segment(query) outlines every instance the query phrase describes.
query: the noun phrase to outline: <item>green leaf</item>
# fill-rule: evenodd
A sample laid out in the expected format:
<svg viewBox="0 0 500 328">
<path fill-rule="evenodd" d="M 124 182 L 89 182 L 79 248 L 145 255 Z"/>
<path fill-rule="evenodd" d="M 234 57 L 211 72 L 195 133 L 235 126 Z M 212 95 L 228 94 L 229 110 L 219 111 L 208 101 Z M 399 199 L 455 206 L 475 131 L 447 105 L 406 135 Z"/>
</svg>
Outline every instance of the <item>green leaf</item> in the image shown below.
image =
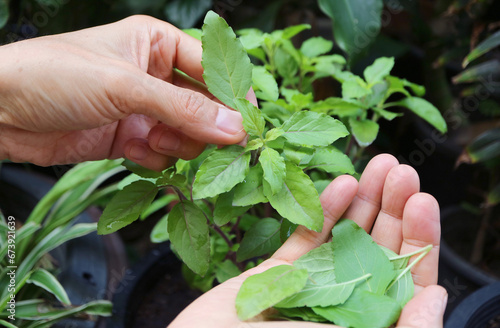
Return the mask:
<svg viewBox="0 0 500 328">
<path fill-rule="evenodd" d="M 296 318 L 300 319 L 304 321 L 317 322 L 328 322 L 328 320 L 314 313 L 312 309 L 307 307 L 303 307 L 301 308 L 277 308 L 278 311 L 286 318 Z"/>
<path fill-rule="evenodd" d="M 271 268 L 262 273 L 250 276 L 243 283 L 236 297 L 236 309 L 239 320 L 247 320 L 257 315 L 268 308 L 276 304 L 287 297 L 301 290 L 304 286 L 308 278 L 307 270 L 303 269 L 298 269 L 289 265 L 280 265 Z"/>
<path fill-rule="evenodd" d="M 471 62 L 484 54 L 494 48 L 495 48 L 500 45 L 500 31 L 497 31 L 497 32 L 492 35 L 491 35 L 476 46 L 465 58 L 462 64 L 464 68 Z"/>
<path fill-rule="evenodd" d="M 286 162 L 286 176 L 283 187 L 277 194 L 273 194 L 268 183 L 264 180 L 264 193 L 278 213 L 290 221 L 297 224 L 303 225 L 307 228 L 318 232 L 322 230 L 323 222 L 324 218 L 319 196 L 310 178 L 298 167 L 290 162 Z"/>
<path fill-rule="evenodd" d="M 150 235 L 150 238 L 153 243 L 160 243 L 165 242 L 169 240 L 168 227 L 168 218 L 169 214 L 168 213 L 162 217 L 156 224 L 153 228 Z"/>
<path fill-rule="evenodd" d="M 457 84 L 459 83 L 480 82 L 483 80 L 488 80 L 491 76 L 492 72 L 498 72 L 500 69 L 500 63 L 497 59 L 493 59 L 482 63 L 465 70 L 452 78 L 453 83 Z"/>
<path fill-rule="evenodd" d="M 386 289 L 395 276 L 393 265 L 389 260 L 385 254 L 369 235 L 352 220 L 341 219 L 334 227 L 332 231 L 333 249 L 334 256 L 333 256 L 336 278 L 338 282 L 350 281 L 355 277 L 360 277 L 370 273 L 373 276 L 364 283 L 356 289 L 366 290 L 381 295 L 385 293 Z M 357 261 L 352 261 L 354 257 Z"/>
<path fill-rule="evenodd" d="M 398 302 L 402 308 L 413 298 L 414 292 L 414 284 L 412 275 L 410 270 L 408 271 L 399 279 L 387 290 L 386 295 L 392 298 Z M 398 274 L 404 270 L 399 270 L 395 272 Z"/>
<path fill-rule="evenodd" d="M 241 274 L 241 270 L 230 260 L 226 259 L 228 260 L 226 260 L 216 267 L 215 272 L 216 278 L 220 284 L 228 280 Z"/>
<path fill-rule="evenodd" d="M 230 107 L 235 108 L 234 98 L 245 98 L 250 88 L 252 80 L 252 65 L 243 47 L 231 28 L 227 24 L 225 20 L 212 11 L 209 11 L 204 20 L 202 40 L 203 49 L 202 62 L 204 70 L 203 78 L 210 92 L 221 101 Z"/>
<path fill-rule="evenodd" d="M 283 219 L 281 224 L 280 231 L 280 237 L 281 243 L 283 243 L 291 236 L 298 226 L 298 225 L 293 223 L 286 219 Z"/>
<path fill-rule="evenodd" d="M 338 325 L 345 327 L 367 328 L 382 327 L 388 327 L 397 321 L 401 312 L 401 307 L 395 300 L 385 295 L 380 295 L 370 292 L 356 289 L 345 303 L 341 305 L 323 308 L 314 306 L 313 311 Z"/>
<path fill-rule="evenodd" d="M 170 240 L 179 255 L 185 264 L 193 271 L 199 275 L 204 276 L 209 267 L 210 253 L 210 244 L 209 231 L 206 217 L 200 208 L 190 201 L 182 200 L 170 211 L 168 219 L 168 232 Z"/>
<path fill-rule="evenodd" d="M 249 141 L 245 147 L 245 152 L 249 152 L 253 150 L 256 150 L 263 147 L 264 145 L 264 141 L 260 138 L 256 138 L 254 139 Z"/>
<path fill-rule="evenodd" d="M 324 171 L 328 173 L 338 173 L 349 174 L 351 175 L 355 173 L 354 167 L 349 157 L 335 147 L 331 146 L 327 148 L 322 148 L 317 150 L 307 165 L 305 170 L 318 169 Z"/>
<path fill-rule="evenodd" d="M 390 74 L 390 72 L 394 66 L 394 57 L 381 57 L 376 59 L 373 64 L 369 66 L 365 69 L 363 74 L 366 81 L 369 85 L 373 85 L 384 80 L 384 78 Z"/>
<path fill-rule="evenodd" d="M 212 7 L 212 0 L 175 0 L 173 1 L 169 1 L 165 7 L 164 12 L 169 22 L 173 24 L 182 29 L 187 28 L 193 27 L 203 15 L 208 10 Z"/>
<path fill-rule="evenodd" d="M 335 269 L 333 259 L 334 256 L 333 251 L 332 242 L 325 243 L 303 255 L 298 259 L 294 261 L 293 265 L 300 269 L 307 269 L 309 274 L 310 279 L 317 283 L 322 284 L 327 283 L 336 282 Z"/>
<path fill-rule="evenodd" d="M 295 144 L 286 143 L 283 149 L 283 157 L 288 161 L 293 163 L 297 165 L 299 165 L 304 161 L 307 163 L 314 153 L 314 149 L 308 147 L 293 145 Z"/>
<path fill-rule="evenodd" d="M 340 0 L 336 1 L 326 0 L 319 0 L 318 3 L 321 10 L 332 19 L 333 31 L 335 40 L 339 47 L 346 52 L 351 58 L 359 55 L 372 44 L 379 33 L 381 25 L 381 17 L 383 6 L 383 0 Z"/>
<path fill-rule="evenodd" d="M 282 35 L 280 37 L 284 39 L 290 39 L 296 35 L 303 31 L 311 28 L 312 27 L 308 24 L 299 24 L 297 25 L 291 26 L 286 28 L 282 31 Z"/>
<path fill-rule="evenodd" d="M 260 153 L 259 161 L 263 169 L 263 177 L 266 182 L 270 185 L 271 191 L 273 195 L 280 191 L 283 186 L 283 184 L 286 174 L 286 168 L 284 159 L 280 155 L 277 151 L 271 148 L 266 148 Z"/>
<path fill-rule="evenodd" d="M 241 114 L 243 118 L 243 125 L 245 130 L 249 135 L 254 136 L 262 136 L 264 131 L 265 125 L 265 121 L 259 109 L 247 100 L 243 98 L 236 98 L 234 100 L 236 107 Z"/>
<path fill-rule="evenodd" d="M 274 57 L 274 61 L 278 72 L 280 76 L 284 78 L 282 85 L 286 86 L 292 83 L 294 78 L 298 71 L 299 65 L 295 58 L 287 52 L 282 48 L 278 48 L 275 52 Z"/>
<path fill-rule="evenodd" d="M 54 276 L 45 269 L 38 269 L 32 273 L 26 283 L 30 283 L 42 288 L 47 291 L 54 295 L 61 303 L 68 305 L 72 304 L 71 303 L 66 292 L 64 288 Z"/>
<path fill-rule="evenodd" d="M 280 128 L 274 128 L 272 129 L 267 131 L 265 137 L 265 141 L 267 142 L 275 140 L 281 136 L 283 135 L 284 131 Z"/>
<path fill-rule="evenodd" d="M 327 115 L 306 111 L 300 111 L 295 114 L 283 124 L 282 129 L 285 131 L 283 135 L 289 142 L 299 145 L 310 146 L 325 146 L 329 145 L 338 139 L 347 136 L 349 133 L 343 124 L 339 121 Z"/>
<path fill-rule="evenodd" d="M 11 323 L 4 320 L 1 320 L 0 318 L 0 324 L 7 328 L 18 328 L 17 326 Z M 1 25 L 0 27 L 1 29 Z"/>
<path fill-rule="evenodd" d="M 325 39 L 321 37 L 313 37 L 308 39 L 301 44 L 300 50 L 304 55 L 310 58 L 314 58 L 327 53 L 332 50 L 333 46 L 333 42 Z"/>
<path fill-rule="evenodd" d="M 245 234 L 242 240 L 239 248 L 237 252 L 237 261 L 241 262 L 251 258 L 261 256 L 276 251 L 281 246 L 280 235 L 280 230 L 281 224 L 275 218 L 265 218 L 258 221 L 253 225 L 250 228 Z"/>
<path fill-rule="evenodd" d="M 369 120 L 358 120 L 354 118 L 350 118 L 349 123 L 351 127 L 352 133 L 360 146 L 365 147 L 369 146 L 370 144 L 374 142 L 378 134 L 379 129 L 379 125 L 375 121 Z"/>
<path fill-rule="evenodd" d="M 470 163 L 476 163 L 488 161 L 500 156 L 500 128 L 491 128 L 477 137 L 467 146 L 465 150 L 466 158 L 462 156 L 460 161 Z"/>
<path fill-rule="evenodd" d="M 243 182 L 234 187 L 234 191 L 233 206 L 248 206 L 260 203 L 267 203 L 268 201 L 264 194 L 263 189 L 263 170 L 260 164 L 256 164 L 258 165 L 251 167 L 248 174 L 245 178 Z"/>
<path fill-rule="evenodd" d="M 438 109 L 425 99 L 416 97 L 409 97 L 395 103 L 397 105 L 407 108 L 422 118 L 434 127 L 443 134 L 447 132 L 447 127 L 446 122 L 441 114 Z"/>
<path fill-rule="evenodd" d="M 276 101 L 279 96 L 279 92 L 277 83 L 272 74 L 266 70 L 263 66 L 253 66 L 252 80 L 254 89 L 256 96 L 260 99 L 270 101 Z"/>
<path fill-rule="evenodd" d="M 163 173 L 152 170 L 146 168 L 140 165 L 135 163 L 128 159 L 125 159 L 122 164 L 126 169 L 139 176 L 145 178 L 149 178 L 153 179 L 162 176 L 162 174 Z"/>
<path fill-rule="evenodd" d="M 297 293 L 287 298 L 276 305 L 278 307 L 284 308 L 299 307 L 317 307 L 315 306 L 325 307 L 337 305 L 345 303 L 352 294 L 357 283 L 365 280 L 369 278 L 370 274 L 364 276 L 347 282 L 339 283 L 335 282 L 325 283 L 318 283 L 308 280 L 303 289 Z"/>
<path fill-rule="evenodd" d="M 340 98 L 335 97 L 331 97 L 324 100 L 316 102 L 310 107 L 311 111 L 323 113 L 336 115 L 340 117 L 353 116 L 361 113 L 362 104 L 352 100 L 348 100 Z"/>
<path fill-rule="evenodd" d="M 244 179 L 249 170 L 249 165 L 251 154 L 242 147 L 236 145 L 232 145 L 213 151 L 200 167 L 197 173 L 193 186 L 193 198 L 198 199 L 212 197 L 230 190 Z"/>
<path fill-rule="evenodd" d="M 233 203 L 234 192 L 232 191 L 219 195 L 219 196 L 215 204 L 214 214 L 214 223 L 219 226 L 225 225 L 232 219 L 240 216 L 247 212 L 250 207 L 248 206 L 238 207 L 240 206 L 234 206 Z"/>
<path fill-rule="evenodd" d="M 116 231 L 128 225 L 138 219 L 139 215 L 149 207 L 154 199 L 158 191 L 156 185 L 148 181 L 143 180 L 139 180 L 127 186 L 113 197 L 103 212 L 98 223 L 98 234 L 108 234 Z"/>
<path fill-rule="evenodd" d="M 370 95 L 372 91 L 365 81 L 357 76 L 353 76 L 355 77 L 345 80 L 342 84 L 342 95 L 344 99 L 359 99 L 364 97 Z"/>
<path fill-rule="evenodd" d="M 8 0 L 0 0 L 0 29 L 4 27 L 8 21 L 10 14 Z"/>
</svg>

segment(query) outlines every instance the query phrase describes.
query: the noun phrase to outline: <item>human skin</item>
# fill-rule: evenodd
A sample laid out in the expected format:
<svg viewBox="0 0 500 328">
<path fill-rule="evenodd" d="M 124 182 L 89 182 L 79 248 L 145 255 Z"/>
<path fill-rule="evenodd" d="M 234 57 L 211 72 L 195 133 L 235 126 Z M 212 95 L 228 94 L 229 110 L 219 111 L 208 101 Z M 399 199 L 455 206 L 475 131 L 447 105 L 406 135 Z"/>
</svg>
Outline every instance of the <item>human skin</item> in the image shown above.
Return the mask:
<svg viewBox="0 0 500 328">
<path fill-rule="evenodd" d="M 302 255 L 328 241 L 331 237 L 331 229 L 340 218 L 352 219 L 367 231 L 377 243 L 389 248 L 399 254 L 409 253 L 429 244 L 433 245 L 431 251 L 411 269 L 415 287 L 415 296 L 403 309 L 396 327 L 429 328 L 441 328 L 443 324 L 443 316 L 447 301 L 447 294 L 444 288 L 437 285 L 440 234 L 439 207 L 437 202 L 431 195 L 419 192 L 419 178 L 415 170 L 406 165 L 400 165 L 393 156 L 382 154 L 372 159 L 363 173 L 359 183 L 352 176 L 339 176 L 325 190 L 320 197 L 325 215 L 324 227 L 320 234 L 300 226 L 274 255 L 257 267 L 247 271 L 236 277 L 225 282 L 206 293 L 196 300 L 179 315 L 168 328 L 204 327 L 209 328 L 235 328 L 308 327 L 338 327 L 325 324 L 282 321 L 266 321 L 266 317 L 262 315 L 255 318 L 250 322 L 241 322 L 236 315 L 235 302 L 236 296 L 241 285 L 248 276 L 265 271 L 271 267 L 284 264 L 291 264 Z"/>
<path fill-rule="evenodd" d="M 29 162 L 44 166 L 125 157 L 141 165 L 156 170 L 161 170 L 173 164 L 177 158 L 193 159 L 203 151 L 207 143 L 222 145 L 241 143 L 246 136 L 239 113 L 222 105 L 207 90 L 203 82 L 201 60 L 202 50 L 200 42 L 167 23 L 147 16 L 133 16 L 115 23 L 74 32 L 26 40 L 0 47 L 0 134 L 0 159 L 8 159 L 15 162 Z M 255 95 L 251 90 L 246 98 L 256 104 Z M 180 74 L 177 69 L 188 75 Z"/>
</svg>

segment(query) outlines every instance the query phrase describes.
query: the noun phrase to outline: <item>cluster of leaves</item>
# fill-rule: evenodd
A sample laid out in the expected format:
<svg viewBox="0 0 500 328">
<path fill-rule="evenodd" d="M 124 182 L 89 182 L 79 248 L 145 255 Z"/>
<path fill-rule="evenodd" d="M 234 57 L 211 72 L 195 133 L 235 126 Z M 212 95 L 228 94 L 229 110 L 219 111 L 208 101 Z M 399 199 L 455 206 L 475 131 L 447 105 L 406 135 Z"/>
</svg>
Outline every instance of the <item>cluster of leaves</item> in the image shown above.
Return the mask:
<svg viewBox="0 0 500 328">
<path fill-rule="evenodd" d="M 410 91 L 420 95 L 425 91 L 419 85 L 388 75 L 394 63 L 391 58 L 381 58 L 365 70 L 364 79 L 344 70 L 346 60 L 338 55 L 328 55 L 332 47 L 332 42 L 319 37 L 308 39 L 298 50 L 289 39 L 310 26 L 301 25 L 266 33 L 253 29 L 243 30 L 239 39 L 224 20 L 211 11 L 206 15 L 202 31 L 189 29 L 190 34 L 201 39 L 203 48 L 204 79 L 209 91 L 227 106 L 236 109 L 242 114 L 244 127 L 249 137 L 246 147 L 236 145 L 208 149 L 194 161 L 178 161 L 175 167 L 160 173 L 147 170 L 127 161 L 124 165 L 134 174 L 120 183 L 124 187 L 107 206 L 98 224 L 98 232 L 102 234 L 113 232 L 173 201 L 170 211 L 159 222 L 152 232 L 152 240 L 159 241 L 170 240 L 173 248 L 190 270 L 186 270 L 192 284 L 202 289 L 210 289 L 215 278 L 220 282 L 238 274 L 244 269 L 255 264 L 255 260 L 276 250 L 299 224 L 316 231 L 321 231 L 324 218 L 318 195 L 336 174 L 355 174 L 355 169 L 349 157 L 334 145 L 342 139 L 350 138 L 349 128 L 362 148 L 371 143 L 376 136 L 371 130 L 379 117 L 391 119 L 399 115 L 385 109 L 391 106 L 406 106 L 444 131 L 446 127 L 436 109 L 421 98 L 411 96 Z M 312 82 L 327 75 L 342 81 L 343 98 L 333 97 L 318 101 L 314 100 Z M 261 110 L 245 98 L 252 85 L 260 102 Z M 401 93 L 405 98 L 395 103 L 385 103 L 393 93 Z M 253 65 L 248 54 L 262 62 L 262 66 Z M 157 197 L 161 189 L 170 190 L 167 194 Z M 366 119 L 370 108 L 374 113 L 371 119 Z"/>
<path fill-rule="evenodd" d="M 303 42 L 300 48 L 296 48 L 290 39 L 310 25 L 298 25 L 282 30 L 278 30 L 271 33 L 264 33 L 256 29 L 248 29 L 239 31 L 241 41 L 248 53 L 264 65 L 254 67 L 253 74 L 254 87 L 257 97 L 261 100 L 260 107 L 266 118 L 275 125 L 279 125 L 296 113 L 304 110 L 334 116 L 341 120 L 354 138 L 347 142 L 344 151 L 352 159 L 357 159 L 364 149 L 376 140 L 379 130 L 378 119 L 392 120 L 402 115 L 399 111 L 390 111 L 402 107 L 409 109 L 444 134 L 447 130 L 446 123 L 438 109 L 422 97 L 425 93 L 424 87 L 389 74 L 395 64 L 393 58 L 381 57 L 365 69 L 361 78 L 346 69 L 346 59 L 339 55 L 329 55 L 334 43 L 321 37 L 314 37 Z M 341 97 L 329 97 L 325 99 L 316 100 L 314 96 L 313 82 L 324 77 L 335 78 L 341 85 Z M 279 89 L 275 80 L 281 81 Z M 358 148 L 352 146 L 355 140 Z M 283 97 L 279 98 L 280 93 Z"/>
<path fill-rule="evenodd" d="M 373 327 L 387 327 L 396 322 L 404 305 L 413 297 L 414 287 L 410 269 L 431 250 L 432 244 L 413 253 L 400 256 L 385 247 L 377 245 L 368 234 L 353 221 L 342 219 L 332 229 L 332 241 L 312 250 L 298 259 L 291 265 L 282 265 L 271 268 L 262 273 L 251 276 L 243 282 L 236 299 L 236 307 L 239 318 L 246 321 L 270 307 L 277 309 L 280 317 L 320 322 L 331 322 L 344 327 L 364 328 Z M 408 266 L 409 258 L 418 254 L 417 258 Z"/>
<path fill-rule="evenodd" d="M 8 286 L 11 278 L 7 274 L 12 267 L 16 268 L 15 290 L 13 291 L 6 287 L 0 291 L 0 323 L 9 328 L 18 327 L 40 328 L 49 326 L 62 319 L 75 316 L 86 317 L 96 315 L 107 316 L 111 314 L 111 305 L 109 301 L 98 300 L 79 305 L 72 305 L 64 288 L 53 274 L 58 270 L 48 253 L 59 246 L 68 241 L 95 231 L 98 226 L 94 223 L 86 223 L 72 224 L 72 220 L 91 204 L 116 192 L 116 184 L 98 189 L 102 182 L 123 169 L 117 161 L 100 161 L 102 162 L 85 163 L 78 165 L 66 173 L 39 202 L 21 227 L 17 226 L 14 234 L 8 232 L 14 229 L 13 221 L 0 213 L 0 286 Z M 16 305 L 15 322 L 7 321 L 11 314 L 8 307 L 11 295 L 15 295 Z"/>
</svg>

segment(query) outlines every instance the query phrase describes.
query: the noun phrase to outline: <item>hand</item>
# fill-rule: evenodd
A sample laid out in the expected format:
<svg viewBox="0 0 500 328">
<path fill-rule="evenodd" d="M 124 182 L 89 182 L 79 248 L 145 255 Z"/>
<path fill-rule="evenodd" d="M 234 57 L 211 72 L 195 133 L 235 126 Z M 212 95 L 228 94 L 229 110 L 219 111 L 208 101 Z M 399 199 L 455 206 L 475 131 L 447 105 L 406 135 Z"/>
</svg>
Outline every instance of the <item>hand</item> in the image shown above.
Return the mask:
<svg viewBox="0 0 500 328">
<path fill-rule="evenodd" d="M 240 114 L 217 103 L 203 84 L 201 61 L 201 43 L 167 23 L 145 16 L 134 16 L 116 23 L 70 33 L 27 40 L 0 47 L 0 76 L 0 160 L 6 158 L 16 162 L 29 162 L 41 165 L 65 164 L 97 159 L 126 157 L 148 168 L 162 170 L 173 163 L 174 158 L 193 159 L 203 151 L 206 143 L 225 145 L 241 142 L 245 137 Z M 251 91 L 247 98 L 256 104 L 255 96 Z M 178 72 L 174 68 L 186 73 L 190 78 Z"/>
<path fill-rule="evenodd" d="M 321 200 L 325 215 L 324 229 L 320 234 L 300 226 L 272 257 L 258 266 L 216 287 L 196 300 L 182 312 L 169 327 L 246 327 L 250 328 L 267 327 L 335 327 L 331 325 L 299 322 L 264 322 L 264 317 L 257 318 L 257 322 L 241 322 L 237 317 L 235 309 L 235 299 L 242 282 L 249 276 L 264 271 L 273 266 L 284 264 L 291 264 L 302 255 L 328 241 L 334 224 L 341 218 L 352 219 L 367 231 L 371 231 L 372 238 L 379 244 L 387 247 L 399 254 L 408 253 L 431 243 L 435 247 L 411 270 L 415 286 L 415 296 L 405 307 L 398 322 L 398 327 L 423 327 L 434 328 L 441 327 L 447 298 L 445 289 L 436 285 L 437 281 L 440 234 L 439 207 L 433 196 L 419 192 L 419 178 L 414 169 L 405 165 L 399 165 L 396 159 L 389 155 L 379 155 L 370 162 L 363 173 L 359 183 L 351 176 L 339 176 L 325 190 L 321 196 Z"/>
</svg>

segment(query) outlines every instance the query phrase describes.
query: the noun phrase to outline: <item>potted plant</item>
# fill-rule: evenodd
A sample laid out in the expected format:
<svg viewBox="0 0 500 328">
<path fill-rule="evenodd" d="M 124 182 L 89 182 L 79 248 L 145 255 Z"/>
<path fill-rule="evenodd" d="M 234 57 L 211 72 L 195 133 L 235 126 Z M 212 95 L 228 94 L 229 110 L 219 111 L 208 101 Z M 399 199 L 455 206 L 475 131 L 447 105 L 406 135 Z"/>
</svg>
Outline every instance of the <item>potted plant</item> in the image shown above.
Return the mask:
<svg viewBox="0 0 500 328">
<path fill-rule="evenodd" d="M 55 184 L 50 179 L 3 164 L 1 169 L 0 226 L 1 236 L 0 240 L 1 270 L 0 322 L 7 327 L 46 327 L 62 322 L 79 327 L 96 326 L 97 316 L 108 316 L 111 310 L 111 302 L 103 300 L 115 286 L 117 281 L 113 283 L 108 274 L 117 274 L 111 270 L 122 270 L 107 263 L 106 254 L 119 260 L 120 255 L 106 246 L 104 239 L 93 233 L 97 227 L 89 211 L 82 212 L 92 203 L 110 195 L 116 191 L 116 184 L 97 190 L 97 185 L 122 169 L 115 160 L 81 164 L 70 170 Z"/>
<path fill-rule="evenodd" d="M 355 164 L 363 158 L 363 150 L 375 140 L 379 129 L 377 121 L 382 118 L 391 120 L 402 114 L 388 109 L 405 107 L 416 113 L 444 132 L 447 127 L 436 108 L 420 97 L 424 91 L 422 87 L 389 74 L 395 62 L 390 58 L 380 58 L 367 68 L 361 78 L 346 69 L 346 61 L 341 55 L 330 55 L 332 42 L 319 37 L 308 39 L 298 48 L 293 45 L 291 38 L 309 26 L 299 25 L 268 33 L 253 29 L 241 30 L 239 39 L 223 19 L 214 13 L 208 12 L 202 31 L 190 30 L 191 35 L 202 37 L 204 78 L 210 92 L 228 106 L 241 111 L 245 129 L 249 136 L 246 146 L 211 147 L 195 160 L 187 161 L 179 160 L 175 167 L 159 172 L 149 171 L 126 160 L 124 165 L 133 173 L 121 182 L 125 187 L 114 196 L 104 211 L 98 225 L 98 232 L 102 234 L 113 232 L 133 222 L 144 212 L 150 212 L 173 201 L 169 212 L 152 231 L 157 240 L 170 240 L 172 249 L 185 264 L 185 275 L 190 284 L 202 290 L 210 289 L 215 281 L 222 282 L 253 266 L 278 248 L 299 224 L 317 231 L 322 229 L 323 215 L 318 194 L 336 174 L 356 174 Z M 326 77 L 332 77 L 340 83 L 342 96 L 318 100 L 314 98 L 313 81 Z M 261 110 L 244 98 L 252 85 L 260 102 Z M 158 197 L 160 189 L 172 192 Z M 247 53 L 261 65 L 252 64 Z"/>
</svg>

